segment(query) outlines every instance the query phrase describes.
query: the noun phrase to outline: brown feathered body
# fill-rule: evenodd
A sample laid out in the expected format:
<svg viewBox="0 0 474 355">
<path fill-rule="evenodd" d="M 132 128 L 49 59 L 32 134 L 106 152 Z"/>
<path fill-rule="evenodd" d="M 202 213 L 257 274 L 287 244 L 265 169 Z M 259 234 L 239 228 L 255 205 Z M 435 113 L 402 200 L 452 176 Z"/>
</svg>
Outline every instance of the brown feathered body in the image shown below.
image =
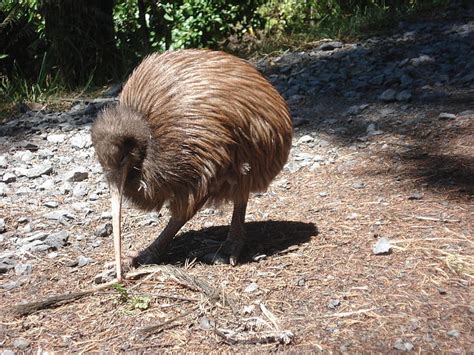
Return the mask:
<svg viewBox="0 0 474 355">
<path fill-rule="evenodd" d="M 172 215 L 187 221 L 206 202 L 218 203 L 226 200 L 239 201 L 248 199 L 248 193 L 265 190 L 287 161 L 291 145 L 292 133 L 292 123 L 286 103 L 269 82 L 251 65 L 245 61 L 222 52 L 201 50 L 183 50 L 149 55 L 134 71 L 124 86 L 117 106 L 105 110 L 96 121 L 92 130 L 92 138 L 99 159 L 110 182 L 114 182 L 114 173 L 126 153 L 132 160 L 126 179 L 123 192 L 124 196 L 138 207 L 145 210 L 159 210 L 165 201 L 169 201 Z"/>
</svg>

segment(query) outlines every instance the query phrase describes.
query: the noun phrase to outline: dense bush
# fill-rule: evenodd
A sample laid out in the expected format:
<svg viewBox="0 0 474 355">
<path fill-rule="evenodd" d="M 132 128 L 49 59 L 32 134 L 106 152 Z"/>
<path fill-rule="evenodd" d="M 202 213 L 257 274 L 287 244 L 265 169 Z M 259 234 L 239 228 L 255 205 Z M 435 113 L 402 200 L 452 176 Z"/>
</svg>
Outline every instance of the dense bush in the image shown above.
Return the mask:
<svg viewBox="0 0 474 355">
<path fill-rule="evenodd" d="M 55 0 L 1 0 L 0 5 L 0 95 L 8 96 L 15 78 L 26 87 L 30 84 L 40 88 L 55 81 L 70 87 L 83 86 L 90 82 L 100 84 L 122 76 L 148 52 L 187 47 L 223 47 L 229 38 L 253 37 L 278 39 L 280 35 L 303 34 L 307 37 L 334 37 L 357 34 L 364 26 L 386 24 L 388 18 L 396 18 L 396 14 L 408 13 L 417 9 L 446 3 L 447 0 L 229 0 Z"/>
</svg>

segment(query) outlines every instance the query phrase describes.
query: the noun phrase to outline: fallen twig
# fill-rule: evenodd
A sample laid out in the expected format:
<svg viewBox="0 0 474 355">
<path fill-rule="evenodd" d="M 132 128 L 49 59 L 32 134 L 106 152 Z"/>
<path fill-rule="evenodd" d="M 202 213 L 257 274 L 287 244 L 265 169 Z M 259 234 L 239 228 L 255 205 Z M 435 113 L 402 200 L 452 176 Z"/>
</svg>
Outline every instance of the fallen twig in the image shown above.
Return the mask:
<svg viewBox="0 0 474 355">
<path fill-rule="evenodd" d="M 194 276 L 179 268 L 168 265 L 157 265 L 144 267 L 128 272 L 125 276 L 126 279 L 132 279 L 145 274 L 161 272 L 172 278 L 181 285 L 203 293 L 211 300 L 216 301 L 221 299 L 232 307 L 232 300 L 225 296 L 222 292 L 205 281 Z M 12 314 L 20 316 L 25 316 L 40 310 L 60 306 L 108 288 L 112 285 L 118 282 L 114 280 L 95 287 L 82 291 L 65 294 L 61 294 L 48 297 L 42 300 L 17 305 L 13 307 Z"/>
<path fill-rule="evenodd" d="M 415 219 L 419 220 L 428 221 L 433 221 L 449 223 L 456 223 L 460 222 L 460 220 L 454 219 L 438 218 L 426 216 L 415 216 Z"/>
<path fill-rule="evenodd" d="M 154 333 L 160 332 L 167 328 L 164 328 L 178 320 L 187 316 L 199 309 L 199 307 L 195 307 L 189 311 L 181 314 L 173 318 L 161 323 L 149 326 L 144 327 L 139 330 L 139 332 L 143 334 L 145 337 L 150 335 Z"/>
<path fill-rule="evenodd" d="M 267 307 L 262 303 L 259 304 L 259 305 L 262 312 L 273 325 L 275 331 L 279 331 L 280 330 L 277 318 L 276 317 L 273 313 L 269 311 Z"/>
<path fill-rule="evenodd" d="M 94 294 L 94 293 L 105 289 L 116 283 L 116 280 L 82 291 L 65 294 L 61 294 L 48 297 L 42 300 L 17 305 L 13 307 L 12 312 L 14 315 L 21 316 L 25 316 L 40 310 L 50 308 L 57 307 L 89 295 Z"/>
<path fill-rule="evenodd" d="M 349 317 L 353 315 L 362 314 L 370 312 L 378 308 L 375 307 L 374 308 L 366 309 L 362 309 L 355 311 L 348 312 L 344 312 L 332 314 L 323 315 L 316 318 L 340 318 Z"/>
</svg>

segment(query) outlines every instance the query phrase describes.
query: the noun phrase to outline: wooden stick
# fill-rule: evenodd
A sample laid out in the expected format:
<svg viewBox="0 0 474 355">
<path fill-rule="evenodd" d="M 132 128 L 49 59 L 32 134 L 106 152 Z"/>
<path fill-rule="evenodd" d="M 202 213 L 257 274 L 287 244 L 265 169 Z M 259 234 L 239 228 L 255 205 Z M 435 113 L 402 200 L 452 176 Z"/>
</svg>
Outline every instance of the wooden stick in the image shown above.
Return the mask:
<svg viewBox="0 0 474 355">
<path fill-rule="evenodd" d="M 460 220 L 454 219 L 450 219 L 440 218 L 425 216 L 415 216 L 416 220 L 429 221 L 443 222 L 450 223 L 456 223 L 460 222 Z"/>
<path fill-rule="evenodd" d="M 187 316 L 199 309 L 199 307 L 196 307 L 186 312 L 166 321 L 161 323 L 141 328 L 140 331 L 144 336 L 148 336 L 154 333 L 156 333 L 164 330 L 166 326 L 171 324 L 178 320 Z"/>
<path fill-rule="evenodd" d="M 340 318 L 349 317 L 353 315 L 356 315 L 370 312 L 378 308 L 375 307 L 374 308 L 366 309 L 361 309 L 356 311 L 346 312 L 337 313 L 333 314 L 329 314 L 317 317 L 318 318 Z"/>
<path fill-rule="evenodd" d="M 21 316 L 25 316 L 40 310 L 60 306 L 102 290 L 109 288 L 109 287 L 117 282 L 114 280 L 100 285 L 83 291 L 75 292 L 67 294 L 61 294 L 48 297 L 45 299 L 38 301 L 31 302 L 23 304 L 19 304 L 14 306 L 12 312 L 14 315 Z"/>
<path fill-rule="evenodd" d="M 161 272 L 175 280 L 179 284 L 193 290 L 202 292 L 210 299 L 216 302 L 222 299 L 232 307 L 233 300 L 223 295 L 218 289 L 212 286 L 204 280 L 202 280 L 188 273 L 182 269 L 168 265 L 157 265 L 155 266 L 148 266 L 128 272 L 125 276 L 126 279 L 132 279 L 145 274 Z M 11 311 L 14 315 L 21 316 L 25 316 L 40 310 L 50 308 L 57 307 L 106 289 L 117 283 L 117 279 L 86 290 L 77 292 L 55 295 L 42 300 L 21 304 L 15 305 Z"/>
</svg>

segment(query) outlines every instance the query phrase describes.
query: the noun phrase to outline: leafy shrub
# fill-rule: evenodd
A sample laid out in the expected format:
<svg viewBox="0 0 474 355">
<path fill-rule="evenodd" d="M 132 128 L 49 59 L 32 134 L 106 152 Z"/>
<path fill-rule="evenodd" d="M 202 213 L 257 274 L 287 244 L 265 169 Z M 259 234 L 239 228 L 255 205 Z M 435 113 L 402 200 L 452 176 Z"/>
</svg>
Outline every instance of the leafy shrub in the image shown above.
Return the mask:
<svg viewBox="0 0 474 355">
<path fill-rule="evenodd" d="M 215 47 L 219 41 L 227 37 L 238 29 L 242 30 L 251 23 L 258 2 L 251 0 L 244 1 L 226 0 L 185 0 L 183 1 L 162 2 L 161 5 L 164 11 L 164 17 L 172 29 L 172 48 L 197 47 L 208 46 Z"/>
</svg>

